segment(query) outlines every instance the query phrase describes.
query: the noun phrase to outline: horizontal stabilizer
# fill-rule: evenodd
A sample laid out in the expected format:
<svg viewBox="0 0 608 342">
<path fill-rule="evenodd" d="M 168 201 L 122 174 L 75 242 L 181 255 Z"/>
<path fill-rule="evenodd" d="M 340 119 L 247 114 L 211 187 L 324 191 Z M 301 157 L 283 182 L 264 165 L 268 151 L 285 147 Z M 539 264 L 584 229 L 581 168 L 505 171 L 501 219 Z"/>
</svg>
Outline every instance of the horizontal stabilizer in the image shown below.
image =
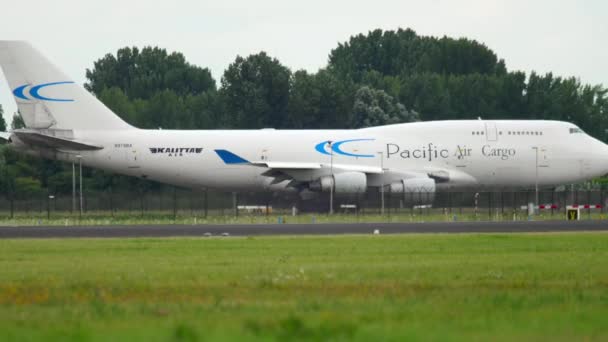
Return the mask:
<svg viewBox="0 0 608 342">
<path fill-rule="evenodd" d="M 4 142 L 8 141 L 8 140 L 10 137 L 11 133 L 7 132 L 0 132 L 0 142 Z"/>
<path fill-rule="evenodd" d="M 103 149 L 103 147 L 68 139 L 48 135 L 33 131 L 14 131 L 13 134 L 17 136 L 17 138 L 25 143 L 33 146 L 67 150 L 76 150 L 80 151 L 91 150 L 98 150 Z"/>
</svg>

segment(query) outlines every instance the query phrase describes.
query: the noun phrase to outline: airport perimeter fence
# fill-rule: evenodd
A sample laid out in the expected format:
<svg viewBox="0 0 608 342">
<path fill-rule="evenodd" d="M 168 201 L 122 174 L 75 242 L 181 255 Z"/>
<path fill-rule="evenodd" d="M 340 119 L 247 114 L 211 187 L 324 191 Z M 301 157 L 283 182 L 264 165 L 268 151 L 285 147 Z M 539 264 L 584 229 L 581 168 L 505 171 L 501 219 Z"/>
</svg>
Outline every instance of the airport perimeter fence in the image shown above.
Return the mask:
<svg viewBox="0 0 608 342">
<path fill-rule="evenodd" d="M 115 217 L 152 218 L 185 222 L 227 221 L 235 222 L 235 218 L 244 222 L 275 222 L 280 223 L 303 222 L 319 222 L 336 221 L 354 222 L 368 220 L 381 222 L 424 221 L 491 221 L 545 219 L 566 219 L 566 209 L 570 207 L 578 208 L 581 219 L 604 219 L 608 192 L 598 189 L 586 190 L 538 191 L 538 205 L 536 205 L 536 191 L 506 191 L 415 193 L 396 194 L 373 192 L 358 196 L 345 197 L 335 196 L 333 203 L 334 215 L 328 215 L 330 204 L 329 194 L 321 194 L 314 200 L 302 200 L 296 197 L 287 197 L 270 193 L 242 193 L 210 191 L 198 191 L 166 187 L 163 191 L 147 192 L 82 192 L 82 212 L 79 194 L 53 195 L 38 196 L 31 198 L 10 198 L 0 195 L 0 220 L 18 217 L 43 218 L 68 218 Z"/>
</svg>

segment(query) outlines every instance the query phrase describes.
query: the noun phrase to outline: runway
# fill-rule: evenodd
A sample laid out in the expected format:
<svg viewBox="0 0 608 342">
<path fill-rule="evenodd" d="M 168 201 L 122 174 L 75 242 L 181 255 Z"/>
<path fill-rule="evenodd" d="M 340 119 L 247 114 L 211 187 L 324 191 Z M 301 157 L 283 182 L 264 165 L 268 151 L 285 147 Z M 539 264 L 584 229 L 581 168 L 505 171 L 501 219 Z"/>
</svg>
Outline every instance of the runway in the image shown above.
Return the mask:
<svg viewBox="0 0 608 342">
<path fill-rule="evenodd" d="M 230 224 L 198 225 L 162 225 L 112 226 L 38 226 L 0 227 L 0 238 L 114 238 L 204 236 L 250 236 L 273 235 L 329 235 L 352 234 L 371 234 L 377 229 L 382 234 L 433 233 L 512 233 L 535 232 L 566 232 L 589 231 L 608 231 L 608 221 L 601 221 L 533 221 L 501 222 L 440 222 L 418 223 L 379 223 L 335 224 L 244 224 L 234 225 Z"/>
</svg>

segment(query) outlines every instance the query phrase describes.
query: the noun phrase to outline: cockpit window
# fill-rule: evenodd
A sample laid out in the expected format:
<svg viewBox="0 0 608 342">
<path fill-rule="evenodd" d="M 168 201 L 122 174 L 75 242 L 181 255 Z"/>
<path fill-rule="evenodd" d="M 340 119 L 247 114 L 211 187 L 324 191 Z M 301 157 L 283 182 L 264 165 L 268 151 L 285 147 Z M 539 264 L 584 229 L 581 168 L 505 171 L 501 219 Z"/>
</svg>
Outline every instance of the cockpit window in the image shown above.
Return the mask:
<svg viewBox="0 0 608 342">
<path fill-rule="evenodd" d="M 581 128 L 576 127 L 577 128 L 569 128 L 570 135 L 571 134 L 585 133 L 580 129 Z"/>
</svg>

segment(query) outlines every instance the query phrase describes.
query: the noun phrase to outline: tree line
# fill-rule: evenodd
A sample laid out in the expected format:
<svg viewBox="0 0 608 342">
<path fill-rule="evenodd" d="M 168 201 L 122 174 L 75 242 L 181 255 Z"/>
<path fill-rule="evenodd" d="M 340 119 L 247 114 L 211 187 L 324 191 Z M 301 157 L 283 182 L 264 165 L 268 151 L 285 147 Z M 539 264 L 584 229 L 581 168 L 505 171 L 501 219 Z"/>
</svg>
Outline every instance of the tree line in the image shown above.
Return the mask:
<svg viewBox="0 0 608 342">
<path fill-rule="evenodd" d="M 573 122 L 590 134 L 604 141 L 608 140 L 608 102 L 607 89 L 600 85 L 583 84 L 576 78 L 508 70 L 504 61 L 485 45 L 474 40 L 420 36 L 410 29 L 376 30 L 354 36 L 330 51 L 327 66 L 315 72 L 292 70 L 264 52 L 236 58 L 224 72 L 218 84 L 207 68 L 189 63 L 183 54 L 156 47 L 124 47 L 95 61 L 91 69 L 86 70 L 86 88 L 126 121 L 137 127 L 157 129 L 252 129 L 269 127 L 299 129 L 338 128 L 356 128 L 422 120 L 465 119 L 547 119 Z M 18 155 L 2 146 L 0 153 L 0 184 L 2 192 L 25 196 L 41 193 L 66 193 L 71 191 L 71 167 L 57 162 L 40 160 Z M 151 182 L 86 169 L 86 188 L 102 190 L 111 187 L 142 191 L 160 186 Z M 16 129 L 24 124 L 16 115 L 11 126 Z M 6 123 L 0 119 L 0 130 Z"/>
</svg>

